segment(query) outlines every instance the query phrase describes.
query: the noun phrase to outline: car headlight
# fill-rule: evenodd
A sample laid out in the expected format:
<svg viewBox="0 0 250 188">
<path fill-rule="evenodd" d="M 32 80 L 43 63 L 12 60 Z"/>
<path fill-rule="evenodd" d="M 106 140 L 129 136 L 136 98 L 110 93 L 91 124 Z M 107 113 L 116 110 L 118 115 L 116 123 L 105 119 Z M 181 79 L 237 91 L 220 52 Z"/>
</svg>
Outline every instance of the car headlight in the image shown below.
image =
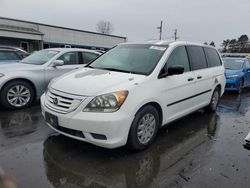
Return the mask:
<svg viewBox="0 0 250 188">
<path fill-rule="evenodd" d="M 226 78 L 238 78 L 240 76 L 238 75 L 227 75 Z"/>
<path fill-rule="evenodd" d="M 4 74 L 0 73 L 0 78 L 6 76 Z"/>
<path fill-rule="evenodd" d="M 128 94 L 128 91 L 117 91 L 119 92 L 110 93 L 97 96 L 89 102 L 87 106 L 82 110 L 85 112 L 114 112 L 118 110 L 122 105 L 126 99 Z"/>
</svg>

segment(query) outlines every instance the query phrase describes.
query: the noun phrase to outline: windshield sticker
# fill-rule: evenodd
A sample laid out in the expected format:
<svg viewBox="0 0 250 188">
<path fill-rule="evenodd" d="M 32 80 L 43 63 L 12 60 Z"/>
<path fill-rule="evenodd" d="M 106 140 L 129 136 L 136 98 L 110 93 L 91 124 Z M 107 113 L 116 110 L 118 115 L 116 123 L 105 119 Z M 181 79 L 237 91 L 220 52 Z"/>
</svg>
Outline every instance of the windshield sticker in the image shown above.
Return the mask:
<svg viewBox="0 0 250 188">
<path fill-rule="evenodd" d="M 166 49 L 165 47 L 155 46 L 151 46 L 150 49 L 158 50 L 163 51 L 167 50 Z"/>
</svg>

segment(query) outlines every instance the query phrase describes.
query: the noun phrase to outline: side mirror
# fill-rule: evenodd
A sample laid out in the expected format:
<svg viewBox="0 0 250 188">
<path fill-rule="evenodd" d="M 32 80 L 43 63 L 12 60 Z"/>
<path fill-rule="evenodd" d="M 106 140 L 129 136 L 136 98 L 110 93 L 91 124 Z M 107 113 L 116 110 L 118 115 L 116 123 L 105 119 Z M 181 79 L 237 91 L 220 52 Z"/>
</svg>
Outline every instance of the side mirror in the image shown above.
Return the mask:
<svg viewBox="0 0 250 188">
<path fill-rule="evenodd" d="M 52 67 L 63 66 L 64 65 L 64 61 L 62 60 L 56 60 L 52 62 Z"/>
<path fill-rule="evenodd" d="M 175 66 L 172 66 L 168 67 L 168 75 L 174 75 L 183 74 L 184 72 L 184 67 L 182 66 L 177 66 L 179 65 Z"/>
<path fill-rule="evenodd" d="M 184 72 L 184 67 L 182 66 L 178 66 L 179 65 L 175 66 L 171 66 L 167 68 L 167 71 L 165 67 L 161 70 L 159 75 L 158 78 L 162 78 L 173 75 L 183 74 Z"/>
</svg>

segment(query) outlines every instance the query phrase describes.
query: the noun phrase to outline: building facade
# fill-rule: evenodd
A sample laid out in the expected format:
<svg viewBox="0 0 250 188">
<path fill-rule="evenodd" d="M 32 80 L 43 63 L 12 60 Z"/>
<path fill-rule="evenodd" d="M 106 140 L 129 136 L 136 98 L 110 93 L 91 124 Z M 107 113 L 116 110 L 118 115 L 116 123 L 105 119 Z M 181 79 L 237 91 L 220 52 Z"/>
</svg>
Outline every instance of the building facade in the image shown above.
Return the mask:
<svg viewBox="0 0 250 188">
<path fill-rule="evenodd" d="M 117 36 L 113 35 L 107 35 L 99 33 L 81 30 L 63 27 L 55 26 L 44 24 L 26 21 L 8 18 L 0 17 L 0 45 L 4 45 L 20 47 L 29 52 L 31 52 L 47 48 L 61 47 L 78 48 L 94 49 L 101 50 L 106 50 L 118 44 L 126 41 L 126 37 Z"/>
</svg>

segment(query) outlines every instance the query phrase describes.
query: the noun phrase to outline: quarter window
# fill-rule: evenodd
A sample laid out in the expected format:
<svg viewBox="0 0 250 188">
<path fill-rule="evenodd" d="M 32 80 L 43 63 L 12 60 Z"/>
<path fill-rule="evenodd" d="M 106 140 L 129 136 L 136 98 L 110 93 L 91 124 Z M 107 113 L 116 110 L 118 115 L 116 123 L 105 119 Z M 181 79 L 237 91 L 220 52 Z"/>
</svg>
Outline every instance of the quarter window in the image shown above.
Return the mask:
<svg viewBox="0 0 250 188">
<path fill-rule="evenodd" d="M 207 64 L 205 55 L 202 47 L 196 46 L 188 46 L 187 48 L 191 63 L 192 70 L 197 70 L 207 68 Z"/>
<path fill-rule="evenodd" d="M 92 61 L 96 59 L 99 55 L 94 53 L 86 52 L 82 52 L 82 55 L 84 60 L 84 64 L 90 63 Z"/>
<path fill-rule="evenodd" d="M 219 56 L 216 50 L 211 48 L 204 48 L 205 53 L 208 61 L 208 66 L 210 67 L 221 66 L 221 61 Z"/>
<path fill-rule="evenodd" d="M 185 67 L 184 68 L 184 72 L 190 71 L 190 67 L 187 53 L 185 46 L 180 46 L 175 49 L 174 50 L 171 54 L 167 61 L 167 65 L 168 67 L 173 66 L 177 66 L 177 65 Z"/>
<path fill-rule="evenodd" d="M 64 61 L 64 65 L 71 65 L 78 64 L 78 53 L 76 52 L 68 52 L 64 54 L 57 59 L 62 60 Z"/>
</svg>

